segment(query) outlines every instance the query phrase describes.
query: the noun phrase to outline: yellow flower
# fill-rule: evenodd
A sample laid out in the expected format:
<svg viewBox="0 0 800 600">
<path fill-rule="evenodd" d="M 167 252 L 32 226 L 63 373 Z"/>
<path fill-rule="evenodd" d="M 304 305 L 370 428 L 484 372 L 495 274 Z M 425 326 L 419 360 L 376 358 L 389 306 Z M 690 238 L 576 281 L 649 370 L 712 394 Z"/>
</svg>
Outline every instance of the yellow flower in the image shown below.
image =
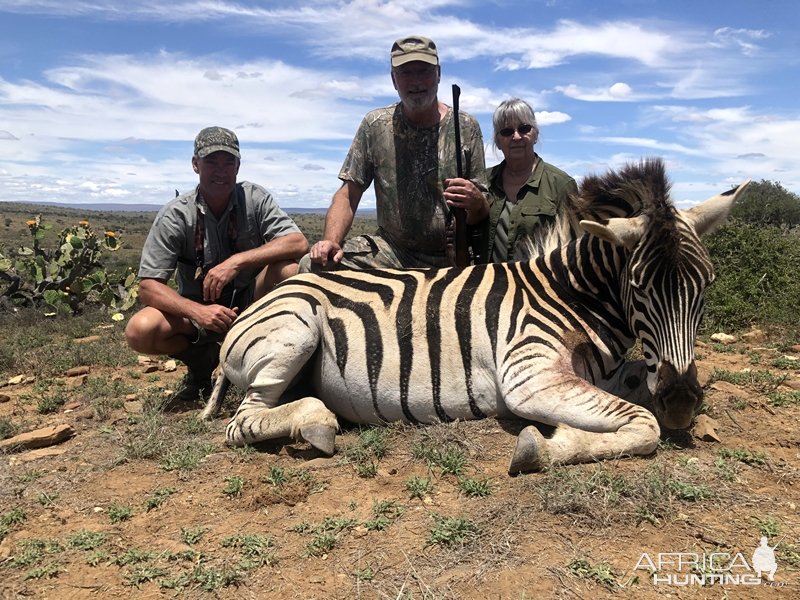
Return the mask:
<svg viewBox="0 0 800 600">
<path fill-rule="evenodd" d="M 106 237 L 111 238 L 115 238 L 115 232 L 111 231 L 106 231 L 105 234 Z"/>
<path fill-rule="evenodd" d="M 36 225 L 36 221 L 33 219 L 29 220 L 25 223 L 30 227 L 34 227 Z"/>
<path fill-rule="evenodd" d="M 89 225 L 89 221 L 87 220 L 81 220 L 80 222 L 79 220 L 79 225 L 83 227 L 88 227 Z"/>
</svg>

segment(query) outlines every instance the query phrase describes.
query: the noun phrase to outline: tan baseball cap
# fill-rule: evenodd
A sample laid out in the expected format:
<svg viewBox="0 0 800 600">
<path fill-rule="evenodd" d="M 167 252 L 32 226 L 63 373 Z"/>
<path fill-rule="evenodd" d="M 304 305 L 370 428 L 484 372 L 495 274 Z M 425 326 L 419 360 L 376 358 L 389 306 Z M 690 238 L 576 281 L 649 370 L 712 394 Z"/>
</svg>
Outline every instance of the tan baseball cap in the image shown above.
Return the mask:
<svg viewBox="0 0 800 600">
<path fill-rule="evenodd" d="M 238 138 L 233 131 L 225 128 L 215 126 L 205 128 L 199 132 L 195 139 L 194 146 L 194 155 L 199 158 L 203 158 L 216 151 L 223 151 L 233 155 L 237 158 L 241 158 Z"/>
<path fill-rule="evenodd" d="M 435 65 L 439 64 L 437 49 L 435 44 L 431 39 L 420 36 L 411 36 L 402 38 L 394 42 L 391 51 L 391 63 L 392 67 L 397 67 L 406 63 L 414 61 L 421 61 L 430 64 Z"/>
</svg>

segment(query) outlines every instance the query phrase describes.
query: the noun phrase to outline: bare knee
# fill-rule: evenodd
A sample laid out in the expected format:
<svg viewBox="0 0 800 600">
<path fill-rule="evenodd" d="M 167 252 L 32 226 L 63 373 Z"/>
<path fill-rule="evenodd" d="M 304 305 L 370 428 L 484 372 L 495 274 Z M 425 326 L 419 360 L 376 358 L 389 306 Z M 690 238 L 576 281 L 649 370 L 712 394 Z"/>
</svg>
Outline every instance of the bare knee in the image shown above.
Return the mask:
<svg viewBox="0 0 800 600">
<path fill-rule="evenodd" d="M 254 299 L 258 299 L 262 297 L 279 283 L 297 274 L 299 266 L 297 261 L 290 260 L 276 262 L 268 265 L 261 271 L 257 277 L 254 293 Z"/>
<path fill-rule="evenodd" d="M 135 351 L 140 352 L 147 353 L 154 335 L 152 321 L 145 312 L 146 309 L 134 314 L 129 321 L 125 329 L 125 336 L 128 346 Z"/>
<path fill-rule="evenodd" d="M 190 325 L 183 323 L 183 319 L 167 315 L 152 307 L 145 307 L 131 317 L 125 329 L 125 337 L 130 348 L 137 352 L 145 354 L 172 354 L 181 350 L 189 344 L 185 336 L 189 331 Z"/>
</svg>

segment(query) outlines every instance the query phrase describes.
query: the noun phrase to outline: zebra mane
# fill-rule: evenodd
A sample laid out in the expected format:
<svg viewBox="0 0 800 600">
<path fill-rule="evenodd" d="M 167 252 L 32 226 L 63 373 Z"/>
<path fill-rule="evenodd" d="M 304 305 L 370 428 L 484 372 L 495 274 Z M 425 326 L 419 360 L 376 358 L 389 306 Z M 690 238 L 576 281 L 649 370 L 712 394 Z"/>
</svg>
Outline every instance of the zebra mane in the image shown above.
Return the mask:
<svg viewBox="0 0 800 600">
<path fill-rule="evenodd" d="M 651 228 L 667 239 L 673 238 L 675 209 L 669 198 L 671 184 L 667 177 L 663 159 L 653 157 L 627 164 L 617 171 L 610 170 L 603 176 L 587 175 L 581 183 L 578 195 L 570 195 L 562 202 L 556 220 L 552 226 L 538 231 L 533 239 L 529 237 L 517 244 L 514 255 L 515 260 L 529 260 L 548 253 L 569 241 L 583 234 L 579 221 L 586 220 L 607 223 L 609 219 L 633 217 L 645 214 L 650 217 Z"/>
</svg>

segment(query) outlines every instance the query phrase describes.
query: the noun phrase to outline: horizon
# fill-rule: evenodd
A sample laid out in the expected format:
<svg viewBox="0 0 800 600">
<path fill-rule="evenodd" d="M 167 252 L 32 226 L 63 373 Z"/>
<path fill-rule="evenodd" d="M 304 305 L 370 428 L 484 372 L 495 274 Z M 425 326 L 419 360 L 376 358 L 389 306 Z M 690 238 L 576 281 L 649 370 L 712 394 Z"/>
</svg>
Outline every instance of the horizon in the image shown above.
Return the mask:
<svg viewBox="0 0 800 600">
<path fill-rule="evenodd" d="M 460 108 L 476 117 L 482 127 L 489 167 L 502 158 L 492 145 L 491 115 L 501 100 L 518 96 L 533 105 L 542 134 L 535 149 L 542 159 L 570 173 L 577 180 L 651 155 L 664 157 L 676 206 L 687 207 L 749 179 L 775 181 L 792 193 L 800 193 L 800 114 L 794 73 L 800 63 L 799 14 L 795 0 L 774 0 L 765 6 L 744 1 L 699 3 L 632 0 L 598 3 L 587 0 L 455 0 L 387 2 L 301 0 L 290 6 L 273 8 L 271 3 L 225 0 L 201 7 L 179 0 L 167 6 L 151 1 L 90 0 L 76 4 L 31 0 L 0 0 L 0 176 L 4 201 L 66 204 L 165 204 L 177 190 L 190 190 L 197 182 L 190 165 L 194 135 L 203 127 L 220 124 L 236 131 L 242 146 L 241 180 L 250 180 L 270 190 L 282 207 L 325 210 L 339 185 L 338 173 L 362 116 L 372 109 L 398 101 L 389 76 L 389 49 L 395 38 L 415 33 L 435 40 L 443 67 L 438 99 L 451 105 L 450 86 L 460 84 Z M 372 187 L 361 200 L 360 210 L 375 208 Z"/>
</svg>

